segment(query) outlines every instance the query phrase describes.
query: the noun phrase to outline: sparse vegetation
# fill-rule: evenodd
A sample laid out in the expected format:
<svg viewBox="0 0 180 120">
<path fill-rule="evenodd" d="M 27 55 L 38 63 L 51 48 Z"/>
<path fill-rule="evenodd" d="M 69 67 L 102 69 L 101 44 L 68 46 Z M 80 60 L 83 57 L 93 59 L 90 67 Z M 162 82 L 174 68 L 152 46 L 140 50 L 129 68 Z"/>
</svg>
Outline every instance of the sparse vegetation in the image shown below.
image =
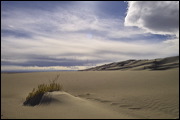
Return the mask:
<svg viewBox="0 0 180 120">
<path fill-rule="evenodd" d="M 44 93 L 49 92 L 57 91 L 61 91 L 62 89 L 62 85 L 58 83 L 55 82 L 59 79 L 60 75 L 61 74 L 57 75 L 54 79 L 50 81 L 50 84 L 42 84 L 38 85 L 38 88 L 36 89 L 34 88 L 29 94 L 26 98 L 26 101 L 22 104 L 27 105 L 34 106 L 40 103 L 42 97 Z"/>
</svg>

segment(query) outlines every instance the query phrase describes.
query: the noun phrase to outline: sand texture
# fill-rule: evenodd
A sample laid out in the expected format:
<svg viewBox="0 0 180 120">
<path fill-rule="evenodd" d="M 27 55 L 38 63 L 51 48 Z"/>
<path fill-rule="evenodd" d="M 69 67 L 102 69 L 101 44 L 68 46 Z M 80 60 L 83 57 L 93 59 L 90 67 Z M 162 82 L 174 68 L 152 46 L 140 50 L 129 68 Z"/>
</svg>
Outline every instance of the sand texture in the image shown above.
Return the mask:
<svg viewBox="0 0 180 120">
<path fill-rule="evenodd" d="M 11 118 L 15 119 L 28 118 L 55 118 L 64 119 L 68 118 L 79 119 L 89 118 L 96 119 L 100 118 L 137 119 L 170 118 L 179 118 L 179 70 L 177 67 L 176 69 L 157 71 L 129 71 L 131 70 L 123 71 L 84 71 L 62 72 L 48 72 L 26 73 L 11 73 L 13 74 L 3 73 L 1 75 L 1 118 L 7 119 Z M 43 95 L 40 104 L 33 107 L 29 106 L 22 106 L 25 99 L 29 92 L 31 92 L 33 88 L 37 88 L 38 84 L 47 83 L 53 78 L 60 73 L 60 79 L 61 80 L 57 81 L 63 85 L 63 91 L 53 92 L 49 92 Z"/>
</svg>

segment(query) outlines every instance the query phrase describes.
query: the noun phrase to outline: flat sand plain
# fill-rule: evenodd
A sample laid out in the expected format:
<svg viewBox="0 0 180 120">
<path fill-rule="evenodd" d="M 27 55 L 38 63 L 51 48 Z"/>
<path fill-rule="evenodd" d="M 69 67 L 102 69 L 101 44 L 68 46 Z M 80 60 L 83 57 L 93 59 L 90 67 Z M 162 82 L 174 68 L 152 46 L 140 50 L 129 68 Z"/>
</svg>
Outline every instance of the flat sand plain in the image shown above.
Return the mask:
<svg viewBox="0 0 180 120">
<path fill-rule="evenodd" d="M 146 119 L 161 118 L 165 119 L 172 118 L 179 118 L 179 68 L 174 69 L 158 71 L 98 71 L 83 71 L 61 72 L 45 72 L 23 73 L 1 73 L 1 118 L 7 119 L 11 118 L 15 119 L 16 118 L 20 119 L 21 118 L 53 118 L 64 119 L 68 118 L 79 119 L 86 119 L 90 118 L 92 119 L 105 118 L 130 119 L 128 118 L 137 119 Z M 37 88 L 38 85 L 44 83 L 49 83 L 49 80 L 57 76 L 60 73 L 60 78 L 57 82 L 62 84 L 64 90 L 61 92 L 55 92 L 47 93 L 44 95 L 52 99 L 47 102 L 43 102 L 46 99 L 42 99 L 42 103 L 38 105 L 33 107 L 29 106 L 22 106 L 25 99 L 29 92 L 31 92 L 33 88 Z"/>
</svg>

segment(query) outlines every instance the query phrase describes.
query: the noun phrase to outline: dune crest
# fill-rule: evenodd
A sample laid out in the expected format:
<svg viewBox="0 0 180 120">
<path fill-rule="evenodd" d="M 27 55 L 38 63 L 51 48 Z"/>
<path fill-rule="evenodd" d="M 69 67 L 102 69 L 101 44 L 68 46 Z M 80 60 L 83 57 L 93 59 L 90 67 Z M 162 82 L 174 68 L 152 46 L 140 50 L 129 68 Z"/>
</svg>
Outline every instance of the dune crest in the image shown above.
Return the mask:
<svg viewBox="0 0 180 120">
<path fill-rule="evenodd" d="M 150 60 L 133 60 L 135 59 L 118 62 L 115 62 L 108 64 L 103 65 L 91 68 L 83 70 L 80 71 L 101 71 L 118 70 L 166 70 L 176 68 L 180 67 L 179 66 L 179 56 L 173 56 L 175 57 L 170 57 L 154 59 Z"/>
<path fill-rule="evenodd" d="M 41 100 L 39 104 L 42 105 L 52 105 L 56 104 L 54 105 L 63 104 L 70 104 L 78 102 L 84 102 L 83 100 L 70 94 L 66 92 L 60 91 L 54 91 L 52 92 L 47 92 L 43 95 Z"/>
</svg>

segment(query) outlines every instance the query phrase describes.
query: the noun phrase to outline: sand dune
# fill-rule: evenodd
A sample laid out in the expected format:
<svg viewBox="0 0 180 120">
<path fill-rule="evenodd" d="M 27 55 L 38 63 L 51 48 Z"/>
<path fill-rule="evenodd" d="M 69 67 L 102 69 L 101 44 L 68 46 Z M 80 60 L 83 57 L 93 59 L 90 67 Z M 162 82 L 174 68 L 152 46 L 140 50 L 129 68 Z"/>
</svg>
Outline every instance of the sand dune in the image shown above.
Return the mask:
<svg viewBox="0 0 180 120">
<path fill-rule="evenodd" d="M 85 71 L 63 72 L 49 72 L 29 73 L 1 74 L 1 118 L 63 118 L 61 119 L 70 118 L 94 118 L 92 119 L 101 118 L 120 118 L 125 119 L 129 118 L 140 119 L 165 118 L 179 118 L 179 68 L 175 69 L 162 71 L 123 71 Z M 58 92 L 54 92 L 46 93 L 41 100 L 40 104 L 33 107 L 29 106 L 22 106 L 25 99 L 29 92 L 40 84 L 49 82 L 49 79 L 53 78 L 60 73 L 60 78 L 59 83 L 63 84 L 64 91 Z"/>
<path fill-rule="evenodd" d="M 78 97 L 76 97 L 66 92 L 47 92 L 43 97 L 40 104 L 40 107 L 48 107 L 48 109 L 52 109 L 52 113 L 48 113 L 51 114 L 55 114 L 55 112 L 56 110 L 58 115 L 59 113 L 59 110 L 63 110 L 60 113 L 62 114 L 61 116 L 61 117 L 66 118 L 104 118 L 134 118 L 127 115 L 121 114 L 117 112 L 112 111 L 112 109 L 103 106 L 89 100 Z M 51 118 L 52 118 L 52 116 L 48 117 Z M 57 116 L 54 117 L 57 118 Z M 63 114 L 61 113 L 65 113 Z M 47 118 L 46 116 L 45 118 Z"/>
<path fill-rule="evenodd" d="M 81 71 L 101 71 L 118 70 L 165 70 L 169 69 L 178 68 L 179 66 L 179 56 L 175 56 L 173 57 L 161 58 L 157 59 L 147 60 L 128 60 L 120 62 L 116 62 L 112 63 L 99 66 L 83 70 Z"/>
</svg>

